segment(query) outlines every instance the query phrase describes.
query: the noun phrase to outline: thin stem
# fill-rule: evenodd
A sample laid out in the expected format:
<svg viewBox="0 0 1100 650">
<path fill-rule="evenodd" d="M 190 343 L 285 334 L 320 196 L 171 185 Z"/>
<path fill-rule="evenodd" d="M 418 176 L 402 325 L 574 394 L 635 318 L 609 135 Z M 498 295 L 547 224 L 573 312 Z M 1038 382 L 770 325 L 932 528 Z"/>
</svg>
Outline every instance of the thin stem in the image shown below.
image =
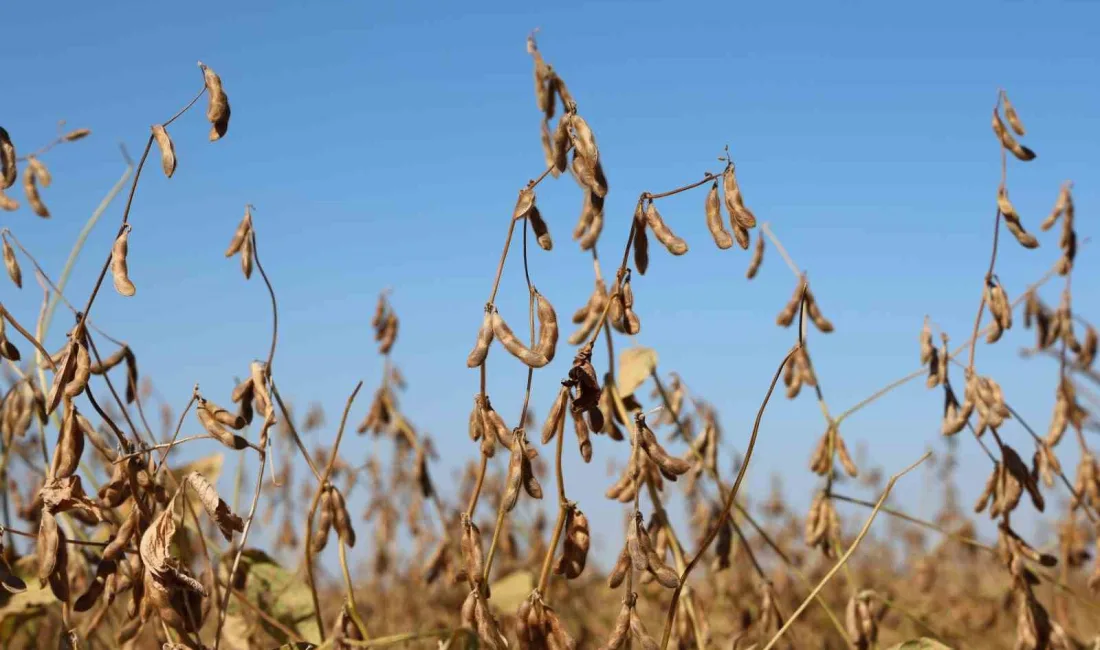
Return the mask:
<svg viewBox="0 0 1100 650">
<path fill-rule="evenodd" d="M 642 198 L 646 200 L 652 200 L 664 198 L 671 196 L 690 190 L 717 179 L 722 175 L 707 172 L 701 180 L 669 191 L 655 194 L 646 192 L 642 194 Z"/>
<path fill-rule="evenodd" d="M 488 457 L 481 454 L 481 462 L 474 489 L 468 504 L 466 512 L 467 516 L 472 518 L 483 486 L 488 462 Z"/>
<path fill-rule="evenodd" d="M 280 411 L 295 443 L 306 461 L 308 466 L 313 474 L 320 483 L 321 475 L 314 462 L 304 445 L 288 410 L 285 405 L 277 389 L 274 378 L 271 378 L 271 393 L 280 409 Z"/>
<path fill-rule="evenodd" d="M 498 264 L 490 296 L 487 304 L 492 305 L 495 301 L 503 271 L 504 266 L 507 256 L 515 227 L 515 219 L 511 219 L 505 241 Z"/>
<path fill-rule="evenodd" d="M 874 509 L 861 530 L 846 552 L 822 579 L 810 594 L 799 606 L 762 650 L 768 650 L 773 647 L 799 616 L 808 606 L 812 599 L 816 596 L 847 561 L 867 534 L 878 512 L 898 480 L 907 473 L 919 465 L 931 456 L 931 452 L 926 452 L 920 459 L 890 478 Z"/>
<path fill-rule="evenodd" d="M 255 490 L 248 514 L 246 518 L 238 547 L 228 575 L 229 584 L 231 585 L 236 574 L 255 515 L 263 485 L 263 475 L 267 460 L 266 446 L 270 441 L 265 441 L 265 447 L 260 450 L 260 464 L 257 475 Z M 220 607 L 215 639 L 215 650 L 220 647 L 221 634 L 228 610 L 228 600 L 231 589 L 226 589 Z"/>
<path fill-rule="evenodd" d="M 538 584 L 538 591 L 545 598 L 549 579 L 552 560 L 561 536 L 568 511 L 571 506 L 566 497 L 562 464 L 565 432 L 561 431 L 557 436 L 555 460 L 555 471 L 558 487 L 559 513 L 548 549 L 544 558 Z"/>
<path fill-rule="evenodd" d="M 984 286 L 991 280 L 995 266 L 996 258 L 998 250 L 999 232 L 1001 214 L 999 206 L 995 213 L 993 240 L 989 266 L 988 270 L 983 279 L 983 293 L 975 319 L 972 336 L 969 342 L 970 348 L 967 370 L 968 374 L 973 372 L 976 352 L 976 344 L 980 329 L 981 319 L 985 309 Z"/>
<path fill-rule="evenodd" d="M 307 576 L 313 603 L 314 612 L 322 642 L 325 640 L 325 627 L 321 612 L 313 567 L 313 546 L 312 542 L 313 528 L 313 521 L 322 495 L 328 487 L 328 481 L 338 456 L 338 448 L 342 439 L 350 409 L 355 398 L 362 386 L 363 382 L 359 381 L 348 398 L 346 403 L 333 447 L 323 473 L 318 476 L 318 487 L 312 499 L 306 522 L 305 557 Z"/>
<path fill-rule="evenodd" d="M 273 287 L 259 258 L 257 241 L 254 228 L 251 233 L 253 253 L 253 259 L 268 290 L 272 306 L 272 338 L 266 364 L 267 372 L 270 375 L 272 371 L 272 366 L 278 338 L 278 310 L 277 301 Z"/>
<path fill-rule="evenodd" d="M 769 223 L 765 222 L 761 224 L 761 232 L 768 237 L 794 275 L 799 278 L 802 278 L 802 273 L 785 248 L 771 229 Z"/>
<path fill-rule="evenodd" d="M 0 303 L 0 318 L 4 318 L 45 357 L 45 359 L 49 364 L 51 369 L 56 373 L 58 369 L 51 356 L 37 339 L 17 321 L 11 313 Z"/>
<path fill-rule="evenodd" d="M 680 577 L 679 583 L 674 591 L 668 611 L 660 648 L 664 650 L 667 646 L 671 634 L 677 603 L 689 575 L 716 537 L 720 529 L 729 518 L 739 488 L 749 465 L 764 412 L 776 385 L 786 364 L 801 346 L 801 340 L 785 354 L 771 381 L 767 392 L 757 412 L 744 460 L 741 464 L 738 474 L 726 500 L 720 519 L 707 535 L 697 552 L 685 568 Z"/>
<path fill-rule="evenodd" d="M 357 627 L 364 638 L 369 640 L 370 636 L 365 622 L 362 618 L 359 612 L 355 601 L 353 584 L 351 578 L 346 556 L 346 545 L 339 539 L 338 549 L 341 568 L 345 583 L 346 595 L 346 599 L 353 622 Z"/>
</svg>

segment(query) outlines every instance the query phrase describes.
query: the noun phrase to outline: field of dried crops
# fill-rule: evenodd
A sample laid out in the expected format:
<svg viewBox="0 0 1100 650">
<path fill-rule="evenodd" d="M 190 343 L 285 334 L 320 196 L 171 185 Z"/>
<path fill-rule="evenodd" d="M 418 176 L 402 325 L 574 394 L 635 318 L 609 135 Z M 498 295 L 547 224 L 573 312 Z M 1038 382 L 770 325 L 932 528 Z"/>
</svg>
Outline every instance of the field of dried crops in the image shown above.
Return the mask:
<svg viewBox="0 0 1100 650">
<path fill-rule="evenodd" d="M 828 295 L 818 295 L 769 223 L 756 218 L 728 147 L 716 141 L 717 166 L 699 178 L 671 179 L 667 186 L 639 192 L 632 219 L 603 213 L 610 185 L 598 144 L 598 130 L 530 36 L 526 46 L 532 62 L 545 165 L 519 186 L 480 324 L 470 323 L 471 410 L 449 416 L 468 430 L 468 463 L 459 477 L 445 477 L 436 448 L 415 422 L 416 406 L 401 403 L 406 380 L 390 355 L 399 343 L 400 320 L 385 290 L 370 322 L 384 370 L 374 390 L 354 385 L 337 420 L 313 406 L 300 417 L 279 392 L 279 295 L 260 259 L 265 225 L 247 205 L 224 256 L 238 259 L 243 278 L 271 298 L 271 329 L 230 395 L 205 394 L 197 384 L 178 415 L 162 403 L 158 422 L 150 423 L 153 368 L 141 367 L 123 332 L 104 332 L 94 321 L 96 297 L 107 291 L 133 297 L 143 282 L 128 269 L 131 206 L 142 176 L 177 169 L 173 137 L 192 138 L 203 102 L 211 146 L 232 134 L 230 100 L 217 73 L 201 63 L 202 88 L 183 108 L 152 128 L 140 160 L 118 185 L 126 204 L 110 251 L 88 251 L 104 259 L 89 296 L 66 294 L 68 270 L 45 270 L 11 226 L 0 230 L 9 291 L 43 290 L 38 313 L 14 313 L 0 303 L 3 520 L 0 536 L 0 642 L 3 648 L 331 648 L 388 647 L 522 649 L 1014 648 L 1021 650 L 1100 648 L 1100 470 L 1086 434 L 1096 430 L 1098 330 L 1074 311 L 1074 265 L 1079 246 L 1071 182 L 1050 190 L 1056 203 L 1042 222 L 1021 218 L 1009 197 L 1008 171 L 1024 176 L 1035 157 L 1021 116 L 1003 89 L 992 94 L 992 140 L 999 144 L 1001 182 L 988 193 L 994 208 L 987 271 L 973 279 L 974 327 L 950 335 L 931 317 L 912 325 L 914 370 L 840 411 L 823 397 L 829 369 L 814 366 L 814 341 L 833 332 Z M 718 410 L 644 345 L 642 319 L 655 309 L 636 288 L 654 280 L 649 257 L 690 253 L 675 220 L 661 215 L 662 200 L 690 194 L 717 248 L 742 257 L 747 282 L 767 263 L 789 268 L 792 291 L 774 322 L 789 331 L 789 348 L 775 350 L 774 376 L 760 378 L 758 408 L 751 431 L 723 430 Z M 849 450 L 842 425 L 903 384 L 921 383 L 942 398 L 942 441 L 907 467 L 874 468 Z M 748 496 L 742 486 L 759 437 L 768 435 L 766 412 L 794 399 L 816 401 L 822 414 L 821 437 L 805 454 L 816 485 L 808 510 L 791 506 L 781 490 Z M 0 127 L 0 209 L 50 219 L 50 159 L 91 135 L 88 129 L 64 130 L 34 151 Z M 1021 414 L 979 362 L 1013 326 L 1034 332 L 1030 353 L 1057 359 L 1054 414 Z M 536 246 L 552 255 L 556 244 L 591 252 L 595 288 L 581 307 L 551 304 L 527 266 Z M 621 449 L 606 494 L 580 493 L 562 465 L 563 454 L 593 463 L 595 435 Z M 945 495 L 932 519 L 919 518 L 886 500 L 920 465 Z M 540 214 L 537 192 L 566 176 L 574 179 L 581 208 L 570 242 L 559 234 L 565 225 Z M 1005 287 L 998 274 L 998 250 L 1012 246 L 1050 256 L 1050 270 L 1027 286 Z M 598 498 L 622 504 L 622 536 L 602 540 L 615 564 L 599 567 L 586 510 Z M 496 305 L 508 258 L 522 256 L 529 314 L 509 323 Z M 956 488 L 957 453 L 988 456 L 988 479 L 980 496 Z M 522 405 L 495 402 L 486 390 L 490 357 L 495 372 L 527 379 Z M 371 455 L 361 464 L 340 453 L 348 427 L 387 443 L 393 456 Z M 556 394 L 537 394 L 531 380 L 557 357 L 573 358 Z M 1014 515 L 1039 511 L 1059 522 L 1046 540 L 1029 539 Z M 250 458 L 257 466 L 249 485 L 239 472 L 233 496 L 218 494 L 223 467 Z M 61 350 L 45 348 L 55 309 L 73 319 Z M 191 462 L 177 461 L 179 447 L 221 449 Z M 880 496 L 872 502 L 852 495 L 856 485 Z M 352 492 L 367 502 L 362 513 L 348 507 Z M 732 473 L 719 459 L 740 452 Z M 182 435 L 197 423 L 204 434 Z"/>
</svg>

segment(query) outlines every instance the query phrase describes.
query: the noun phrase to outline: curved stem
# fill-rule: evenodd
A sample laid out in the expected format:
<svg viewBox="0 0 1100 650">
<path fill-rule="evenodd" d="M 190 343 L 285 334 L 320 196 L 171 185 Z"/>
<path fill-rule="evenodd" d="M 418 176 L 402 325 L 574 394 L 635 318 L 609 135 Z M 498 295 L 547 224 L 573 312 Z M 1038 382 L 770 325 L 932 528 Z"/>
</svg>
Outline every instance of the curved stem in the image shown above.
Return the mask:
<svg viewBox="0 0 1100 650">
<path fill-rule="evenodd" d="M 914 463 L 891 477 L 871 514 L 866 521 L 860 532 L 844 554 L 822 579 L 807 598 L 800 605 L 765 646 L 762 650 L 770 650 L 806 608 L 809 604 L 848 560 L 866 535 L 877 514 L 896 483 L 900 478 L 923 462 L 931 456 L 931 452 L 927 452 Z"/>
</svg>

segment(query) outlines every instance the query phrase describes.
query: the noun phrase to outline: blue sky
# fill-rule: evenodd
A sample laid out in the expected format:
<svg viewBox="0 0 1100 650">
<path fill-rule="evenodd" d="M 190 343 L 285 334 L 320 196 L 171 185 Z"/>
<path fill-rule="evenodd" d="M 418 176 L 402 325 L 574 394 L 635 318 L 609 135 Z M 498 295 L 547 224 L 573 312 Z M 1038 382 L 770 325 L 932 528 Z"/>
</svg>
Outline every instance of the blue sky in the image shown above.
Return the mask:
<svg viewBox="0 0 1100 650">
<path fill-rule="evenodd" d="M 926 312 L 959 343 L 969 334 L 987 259 L 1000 160 L 988 119 L 999 86 L 1008 90 L 1030 131 L 1025 141 L 1040 154 L 1035 163 L 1009 163 L 1009 189 L 1027 227 L 1036 231 L 1064 180 L 1074 180 L 1081 237 L 1092 235 L 1100 171 L 1095 154 L 1100 117 L 1095 40 L 1100 6 L 1090 3 L 722 3 L 709 7 L 640 2 L 481 3 L 188 3 L 186 7 L 120 1 L 104 5 L 16 3 L 4 9 L 6 56 L 2 123 L 25 152 L 52 138 L 58 118 L 94 130 L 93 137 L 49 154 L 55 184 L 42 192 L 55 217 L 43 222 L 25 210 L 0 216 L 56 275 L 84 221 L 122 170 L 118 142 L 139 155 L 148 125 L 167 119 L 200 88 L 199 59 L 221 73 L 234 111 L 228 137 L 210 145 L 200 108 L 171 127 L 180 165 L 170 181 L 152 164 L 139 187 L 131 217 L 130 268 L 139 293 L 130 300 L 106 290 L 92 312 L 96 323 L 133 343 L 145 370 L 179 410 L 195 382 L 225 402 L 234 376 L 266 352 L 270 324 L 266 293 L 257 278 L 247 284 L 222 253 L 247 201 L 254 204 L 261 254 L 281 300 L 278 383 L 300 408 L 317 399 L 328 408 L 330 437 L 344 399 L 358 378 L 367 382 L 352 419 L 361 419 L 382 368 L 368 329 L 376 293 L 389 285 L 403 325 L 394 357 L 411 384 L 404 401 L 409 416 L 435 439 L 448 467 L 476 453 L 464 430 L 478 374 L 465 368 L 517 190 L 543 166 L 525 35 L 538 26 L 540 49 L 568 84 L 598 138 L 611 188 L 600 250 L 608 261 L 620 254 L 638 192 L 664 190 L 697 179 L 729 144 L 749 206 L 773 227 L 797 262 L 811 273 L 817 299 L 838 330 L 810 341 L 831 410 L 839 412 L 882 384 L 917 368 L 917 331 Z M 744 281 L 747 253 L 715 250 L 704 227 L 701 190 L 662 202 L 662 212 L 692 250 L 680 259 L 654 248 L 650 274 L 633 283 L 644 328 L 638 342 L 659 349 L 663 371 L 679 370 L 693 390 L 719 407 L 728 442 L 742 449 L 769 378 L 794 334 L 773 324 L 795 281 L 771 247 L 756 281 Z M 862 445 L 889 474 L 938 443 L 940 397 L 917 382 L 852 418 L 843 431 L 850 445 Z M 531 278 L 564 316 L 580 305 L 591 290 L 590 258 L 568 239 L 582 200 L 575 183 L 566 177 L 541 185 L 538 200 L 556 241 L 553 253 L 531 250 Z M 763 498 L 770 472 L 781 472 L 794 503 L 806 504 L 814 483 L 805 465 L 811 446 L 825 427 L 807 393 L 794 402 L 776 398 L 766 416 L 748 493 Z M 1001 380 L 1008 399 L 1044 431 L 1053 399 L 1053 364 L 1016 356 L 1033 338 L 1018 325 L 999 345 L 979 347 L 979 369 Z M 615 535 L 618 507 L 602 499 L 608 457 L 625 458 L 625 448 L 600 438 L 590 467 L 568 454 L 567 489 L 596 520 L 596 537 Z M 1048 233 L 1035 253 L 1005 244 L 997 270 L 1012 297 L 1057 259 L 1057 234 Z M 123 206 L 118 200 L 90 239 L 67 293 L 83 302 L 110 243 Z M 524 369 L 497 350 L 490 365 L 490 396 L 511 422 L 520 408 Z M 519 255 L 508 262 L 497 305 L 512 322 L 522 322 L 527 304 Z M 572 356 L 563 350 L 549 368 L 536 373 L 533 407 L 543 417 Z M 974 495 L 988 468 L 972 440 L 961 440 L 964 502 Z M 0 300 L 32 322 L 40 294 L 4 285 Z M 1076 309 L 1096 319 L 1094 285 L 1076 282 Z M 355 463 L 374 451 L 373 442 L 352 437 L 342 450 Z M 1077 278 L 1095 277 L 1100 268 L 1089 246 L 1079 256 Z M 916 506 L 921 478 L 912 477 L 898 497 Z M 1030 454 L 1024 431 L 1010 424 L 1006 436 Z"/>
</svg>

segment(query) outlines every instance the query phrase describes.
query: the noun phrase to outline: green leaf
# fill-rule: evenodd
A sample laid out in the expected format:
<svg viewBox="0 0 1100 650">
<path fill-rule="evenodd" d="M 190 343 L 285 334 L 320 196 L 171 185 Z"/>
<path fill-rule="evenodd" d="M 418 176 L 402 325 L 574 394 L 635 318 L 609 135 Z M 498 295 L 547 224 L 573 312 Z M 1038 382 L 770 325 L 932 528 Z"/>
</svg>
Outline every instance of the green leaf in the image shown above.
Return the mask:
<svg viewBox="0 0 1100 650">
<path fill-rule="evenodd" d="M 923 637 L 917 639 L 906 641 L 891 647 L 887 650 L 952 650 L 951 648 L 933 639 Z"/>
<path fill-rule="evenodd" d="M 512 614 L 518 607 L 530 594 L 535 587 L 534 575 L 530 571 L 518 570 L 490 584 L 490 592 L 491 596 L 488 602 L 499 611 Z"/>
<path fill-rule="evenodd" d="M 311 591 L 305 581 L 285 569 L 272 557 L 259 549 L 247 549 L 243 551 L 238 571 L 245 583 L 242 591 L 249 602 L 293 631 L 302 639 L 320 642 L 320 632 L 314 615 Z M 276 627 L 260 619 L 259 623 L 268 635 L 280 642 L 289 642 L 288 636 Z M 230 599 L 229 614 L 243 614 L 249 611 L 235 598 Z M 232 561 L 232 557 L 226 557 L 220 570 L 224 580 Z"/>
<path fill-rule="evenodd" d="M 633 393 L 650 375 L 656 367 L 658 359 L 656 351 L 646 347 L 632 347 L 624 350 L 620 353 L 618 371 L 616 378 L 619 394 L 624 396 Z"/>
</svg>

